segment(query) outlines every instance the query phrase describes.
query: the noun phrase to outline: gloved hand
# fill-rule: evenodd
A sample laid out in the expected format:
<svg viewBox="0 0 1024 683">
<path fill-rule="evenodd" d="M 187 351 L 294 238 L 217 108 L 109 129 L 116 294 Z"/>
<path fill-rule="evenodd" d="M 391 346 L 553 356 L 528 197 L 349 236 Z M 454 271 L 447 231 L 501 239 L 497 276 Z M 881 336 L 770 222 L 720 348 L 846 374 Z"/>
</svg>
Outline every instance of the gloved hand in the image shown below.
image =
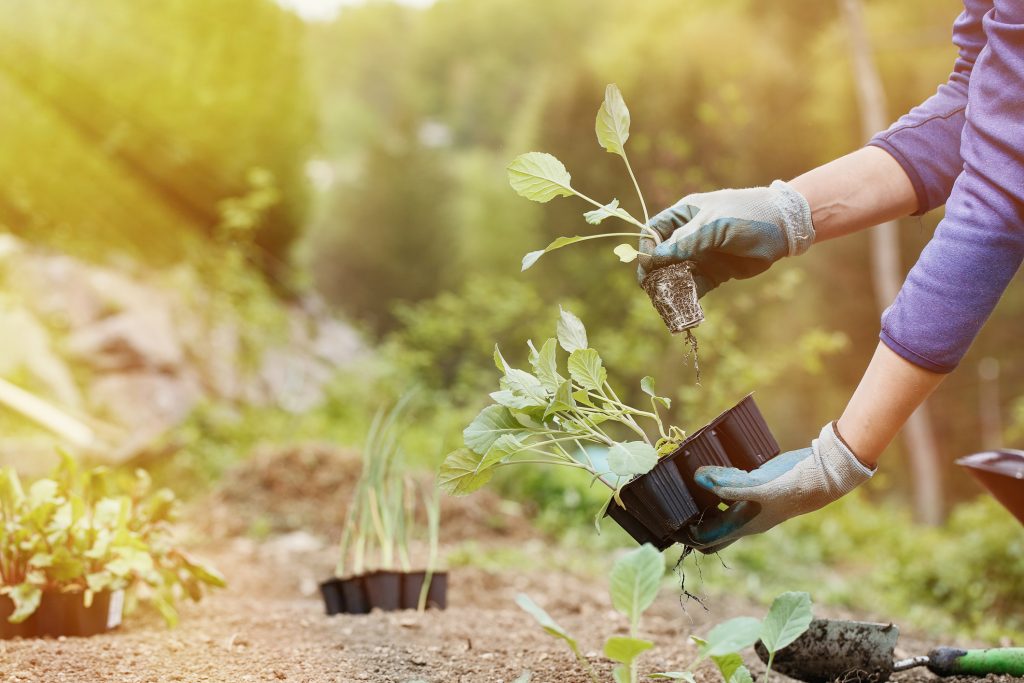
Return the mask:
<svg viewBox="0 0 1024 683">
<path fill-rule="evenodd" d="M 648 271 L 678 262 L 691 261 L 695 264 L 693 272 L 699 297 L 730 279 L 748 278 L 767 270 L 771 264 L 785 256 L 803 253 L 813 244 L 814 236 L 810 206 L 802 195 L 784 182 L 777 180 L 768 187 L 723 190 L 686 196 L 676 204 L 653 217 L 648 224 L 664 241 L 656 246 L 652 237 L 642 237 L 640 242 L 637 277 L 640 283 Z"/>
<path fill-rule="evenodd" d="M 861 463 L 836 432 L 835 423 L 828 423 L 812 443 L 811 447 L 782 454 L 750 472 L 733 468 L 706 466 L 699 468 L 695 475 L 695 482 L 727 501 L 738 501 L 723 512 L 714 512 L 688 529 L 688 543 L 712 553 L 744 536 L 763 532 L 792 517 L 819 509 L 836 500 L 871 478 L 874 471 Z"/>
</svg>

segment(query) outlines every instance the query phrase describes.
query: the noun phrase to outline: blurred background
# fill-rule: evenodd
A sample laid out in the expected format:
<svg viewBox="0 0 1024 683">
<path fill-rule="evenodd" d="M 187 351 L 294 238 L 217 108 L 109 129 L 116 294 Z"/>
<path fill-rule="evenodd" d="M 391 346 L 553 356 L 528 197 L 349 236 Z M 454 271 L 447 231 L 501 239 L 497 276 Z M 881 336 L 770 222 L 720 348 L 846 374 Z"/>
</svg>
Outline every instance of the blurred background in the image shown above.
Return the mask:
<svg viewBox="0 0 1024 683">
<path fill-rule="evenodd" d="M 433 468 L 494 388 L 493 344 L 513 363 L 525 362 L 527 340 L 551 336 L 560 303 L 584 319 L 617 384 L 639 394 L 638 378 L 650 373 L 673 402 L 673 422 L 689 432 L 752 390 L 784 449 L 802 447 L 844 406 L 877 342 L 878 318 L 868 234 L 816 246 L 807 258 L 788 260 L 754 281 L 729 284 L 704 299 L 707 322 L 698 329 L 703 385 L 697 386 L 681 340 L 668 335 L 626 266 L 600 246 L 583 245 L 548 256 L 526 274 L 518 272 L 522 254 L 585 228 L 575 199 L 533 205 L 508 189 L 504 166 L 521 151 L 548 150 L 567 164 L 577 186 L 594 197 L 620 197 L 634 214 L 632 191 L 616 159 L 597 147 L 592 124 L 606 83 L 618 83 L 632 112 L 631 161 L 653 212 L 691 192 L 758 185 L 792 177 L 864 143 L 847 22 L 836 3 L 807 0 L 754 1 L 460 0 L 393 2 L 322 0 L 0 1 L 0 461 L 34 473 L 50 466 L 55 439 L 105 463 L 146 467 L 184 496 L 201 496 L 260 445 L 316 440 L 359 447 L 373 412 L 414 385 L 420 387 L 405 446 L 412 461 Z M 707 561 L 706 585 L 768 598 L 771 590 L 810 587 L 816 600 L 879 606 L 926 625 L 991 636 L 1022 631 L 1024 544 L 1019 526 L 952 463 L 958 457 L 992 447 L 1024 445 L 1024 366 L 1015 337 L 1024 326 L 1024 288 L 1015 281 L 967 357 L 930 402 L 916 440 L 894 442 L 879 474 L 863 494 L 723 553 L 732 572 Z M 869 48 L 886 93 L 888 121 L 929 96 L 948 75 L 956 52 L 949 39 L 959 0 L 867 1 Z M 576 548 L 619 548 L 628 542 L 612 530 L 597 538 L 589 523 L 598 495 L 572 476 L 521 472 L 498 481 L 499 491 L 544 529 Z M 941 210 L 898 225 L 899 263 L 908 270 L 941 217 Z"/>
</svg>

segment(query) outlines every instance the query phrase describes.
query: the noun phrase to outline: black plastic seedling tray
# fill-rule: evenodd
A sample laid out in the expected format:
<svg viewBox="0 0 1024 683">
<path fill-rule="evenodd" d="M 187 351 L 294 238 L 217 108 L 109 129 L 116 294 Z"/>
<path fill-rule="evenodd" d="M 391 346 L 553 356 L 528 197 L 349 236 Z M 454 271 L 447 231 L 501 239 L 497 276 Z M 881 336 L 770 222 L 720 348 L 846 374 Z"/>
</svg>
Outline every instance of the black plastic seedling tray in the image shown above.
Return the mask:
<svg viewBox="0 0 1024 683">
<path fill-rule="evenodd" d="M 694 482 L 693 476 L 699 467 L 709 465 L 732 467 L 750 471 L 779 454 L 780 448 L 752 397 L 748 395 L 732 408 L 726 411 L 688 438 L 671 454 L 661 459 L 651 471 L 634 479 L 622 489 L 621 496 L 625 509 L 612 500 L 607 514 L 640 544 L 650 543 L 662 551 L 674 544 L 681 529 L 696 521 L 701 514 L 721 504 L 722 500 Z"/>
<path fill-rule="evenodd" d="M 0 596 L 0 639 L 52 637 L 86 637 L 106 632 L 120 626 L 124 601 L 124 592 L 103 591 L 95 594 L 90 605 L 86 608 L 82 593 L 62 593 L 54 591 L 44 591 L 37 610 L 26 620 L 15 625 L 7 621 L 14 609 L 13 603 L 8 596 Z"/>
<path fill-rule="evenodd" d="M 405 572 L 376 571 L 341 579 L 333 578 L 320 584 L 326 615 L 331 616 L 338 614 L 368 614 L 374 608 L 386 611 L 417 608 L 422 587 L 426 579 L 426 571 Z M 433 572 L 428 590 L 426 607 L 445 610 L 447 601 L 447 572 Z"/>
</svg>

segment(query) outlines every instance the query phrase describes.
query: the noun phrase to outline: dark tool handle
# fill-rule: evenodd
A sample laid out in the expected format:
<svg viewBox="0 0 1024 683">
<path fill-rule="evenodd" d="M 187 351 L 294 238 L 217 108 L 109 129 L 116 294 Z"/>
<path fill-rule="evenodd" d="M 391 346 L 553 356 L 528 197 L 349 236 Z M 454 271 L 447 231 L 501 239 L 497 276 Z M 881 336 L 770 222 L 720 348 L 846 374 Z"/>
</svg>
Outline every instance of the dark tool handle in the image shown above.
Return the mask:
<svg viewBox="0 0 1024 683">
<path fill-rule="evenodd" d="M 929 670 L 940 676 L 964 675 L 977 676 L 985 676 L 989 674 L 999 674 L 1015 676 L 1024 676 L 1024 648 L 1018 647 L 966 650 L 942 647 L 929 652 Z"/>
</svg>

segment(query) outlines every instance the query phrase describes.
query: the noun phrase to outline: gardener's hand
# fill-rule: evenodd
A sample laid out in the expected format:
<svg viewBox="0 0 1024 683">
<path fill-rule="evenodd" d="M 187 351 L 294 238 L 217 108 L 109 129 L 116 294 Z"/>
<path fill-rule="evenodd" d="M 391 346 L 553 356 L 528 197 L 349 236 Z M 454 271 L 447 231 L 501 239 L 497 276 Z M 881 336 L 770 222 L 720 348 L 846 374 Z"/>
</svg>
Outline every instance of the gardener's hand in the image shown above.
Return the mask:
<svg viewBox="0 0 1024 683">
<path fill-rule="evenodd" d="M 815 241 L 810 207 L 805 197 L 785 182 L 776 180 L 768 187 L 723 190 L 686 196 L 675 205 L 654 216 L 648 224 L 664 241 L 655 246 L 653 237 L 641 238 L 637 276 L 640 283 L 648 271 L 678 262 L 694 261 L 693 273 L 699 297 L 732 278 L 748 278 L 767 270 L 771 264 L 785 256 L 801 254 Z"/>
<path fill-rule="evenodd" d="M 713 552 L 744 536 L 763 532 L 792 517 L 819 509 L 838 499 L 869 479 L 875 471 L 862 464 L 836 432 L 834 422 L 823 428 L 818 438 L 807 448 L 782 454 L 749 473 L 735 468 L 708 466 L 700 467 L 695 474 L 695 482 L 727 501 L 736 501 L 728 510 L 711 515 L 689 529 L 691 545 Z"/>
</svg>

